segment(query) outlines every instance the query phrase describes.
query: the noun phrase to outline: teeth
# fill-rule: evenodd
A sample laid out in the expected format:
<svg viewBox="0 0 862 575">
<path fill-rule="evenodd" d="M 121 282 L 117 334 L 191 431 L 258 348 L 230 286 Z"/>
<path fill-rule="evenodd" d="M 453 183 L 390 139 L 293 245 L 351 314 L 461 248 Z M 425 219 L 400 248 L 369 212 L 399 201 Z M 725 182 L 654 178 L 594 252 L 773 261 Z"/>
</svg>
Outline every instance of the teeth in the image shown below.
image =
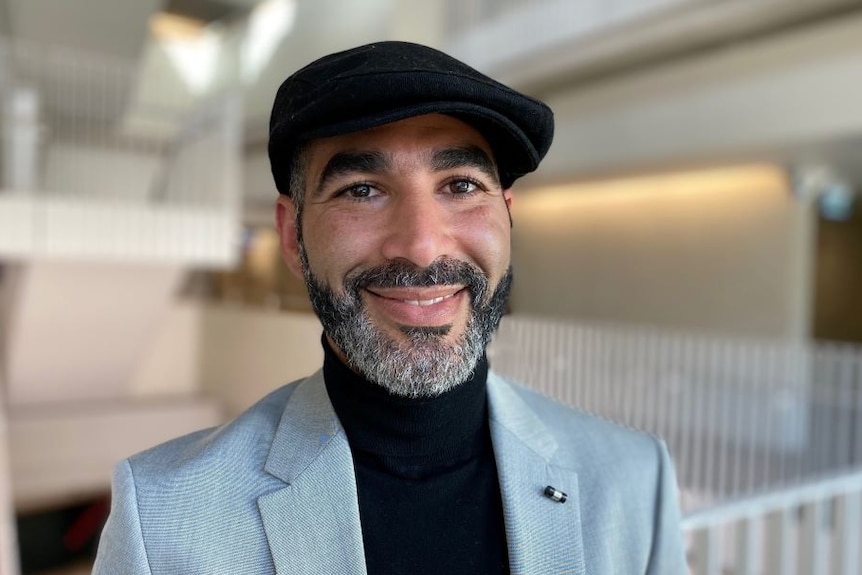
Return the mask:
<svg viewBox="0 0 862 575">
<path fill-rule="evenodd" d="M 428 300 L 401 300 L 405 303 L 412 305 L 421 307 L 433 305 L 441 302 L 446 299 L 450 298 L 453 294 L 451 295 L 443 296 L 436 298 Z"/>
</svg>

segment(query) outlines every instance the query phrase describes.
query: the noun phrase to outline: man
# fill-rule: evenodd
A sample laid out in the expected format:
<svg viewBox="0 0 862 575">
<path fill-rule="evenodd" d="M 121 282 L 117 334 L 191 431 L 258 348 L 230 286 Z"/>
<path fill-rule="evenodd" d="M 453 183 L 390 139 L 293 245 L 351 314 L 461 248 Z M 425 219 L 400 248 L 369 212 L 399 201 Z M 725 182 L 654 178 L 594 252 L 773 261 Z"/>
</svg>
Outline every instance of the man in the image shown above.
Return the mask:
<svg viewBox="0 0 862 575">
<path fill-rule="evenodd" d="M 304 279 L 323 328 L 325 357 L 323 371 L 277 390 L 227 425 L 181 438 L 121 462 L 115 473 L 113 510 L 103 535 L 95 573 L 110 574 L 394 573 L 633 574 L 672 575 L 685 573 L 673 472 L 662 442 L 569 409 L 489 373 L 484 350 L 503 313 L 512 278 L 510 251 L 512 183 L 537 167 L 552 141 L 553 119 L 549 108 L 500 84 L 440 52 L 410 43 L 382 42 L 327 56 L 294 73 L 279 89 L 272 112 L 269 153 L 279 197 L 276 216 L 285 262 Z"/>
</svg>

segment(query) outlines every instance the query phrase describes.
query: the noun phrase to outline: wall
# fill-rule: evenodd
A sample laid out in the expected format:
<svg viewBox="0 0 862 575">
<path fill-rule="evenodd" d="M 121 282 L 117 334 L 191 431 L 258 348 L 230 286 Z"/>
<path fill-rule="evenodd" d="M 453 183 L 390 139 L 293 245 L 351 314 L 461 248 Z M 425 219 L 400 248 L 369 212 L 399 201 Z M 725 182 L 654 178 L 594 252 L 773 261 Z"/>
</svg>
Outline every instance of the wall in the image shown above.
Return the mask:
<svg viewBox="0 0 862 575">
<path fill-rule="evenodd" d="M 200 371 L 202 305 L 194 301 L 174 300 L 160 315 L 160 322 L 147 345 L 141 346 L 127 386 L 130 396 L 139 397 L 174 397 L 193 396 L 199 393 L 201 388 Z"/>
<path fill-rule="evenodd" d="M 263 221 L 274 226 L 275 218 L 275 212 L 274 208 L 278 195 L 272 175 L 268 154 L 265 146 L 255 146 L 254 148 L 247 150 L 244 159 L 242 174 L 243 201 L 246 205 L 246 209 L 252 208 L 256 219 L 262 223 Z"/>
<path fill-rule="evenodd" d="M 178 269 L 140 266 L 109 267 L 92 264 L 39 263 L 21 269 L 16 311 L 5 326 L 9 328 L 8 396 L 13 407 L 51 403 L 144 399 L 182 399 L 207 394 L 227 408 L 228 415 L 236 414 L 276 387 L 311 373 L 322 366 L 321 329 L 317 318 L 309 313 L 288 313 L 275 310 L 203 304 L 197 301 L 175 299 L 174 293 L 183 274 Z"/>
<path fill-rule="evenodd" d="M 126 387 L 129 396 L 137 398 L 180 398 L 204 394 L 219 403 L 228 417 L 236 415 L 279 386 L 311 374 L 322 366 L 321 327 L 316 317 L 310 313 L 296 313 L 250 307 L 245 307 L 177 300 L 160 314 L 159 325 L 146 345 L 141 346 L 139 356 Z"/>
<path fill-rule="evenodd" d="M 0 396 L 5 397 L 6 390 L 8 333 L 16 292 L 16 281 L 20 269 L 18 265 L 0 259 Z"/>
<path fill-rule="evenodd" d="M 312 314 L 283 312 L 256 309 L 211 306 L 204 309 L 202 325 L 201 373 L 203 389 L 221 400 L 229 416 L 237 414 L 277 387 L 312 373 L 321 367 L 323 355 L 320 340 L 322 329 L 316 317 Z"/>
<path fill-rule="evenodd" d="M 577 186 L 516 192 L 513 212 L 515 284 L 511 306 L 515 313 L 660 325 L 739 335 L 798 338 L 808 335 L 810 264 L 813 241 L 812 211 L 791 198 L 781 173 L 770 168 L 752 167 Z"/>
<path fill-rule="evenodd" d="M 142 353 L 152 342 L 170 305 L 182 275 L 182 268 L 169 266 L 99 263 L 40 261 L 22 266 L 8 333 L 8 398 L 11 406 L 45 402 L 103 400 L 128 397 L 128 382 L 137 369 Z"/>
<path fill-rule="evenodd" d="M 858 114 L 862 93 L 862 16 L 851 16 L 796 30 L 727 45 L 652 67 L 557 89 L 541 95 L 556 113 L 557 127 L 554 144 L 542 167 L 541 176 L 549 180 L 601 175 L 690 164 L 713 164 L 717 160 L 764 157 L 825 141 L 849 137 L 862 133 L 862 114 Z"/>
<path fill-rule="evenodd" d="M 45 172 L 39 188 L 48 191 L 83 197 L 147 203 L 151 195 L 160 159 L 154 152 L 132 152 L 90 147 L 85 147 L 79 144 L 53 143 L 47 150 L 45 160 Z"/>
</svg>

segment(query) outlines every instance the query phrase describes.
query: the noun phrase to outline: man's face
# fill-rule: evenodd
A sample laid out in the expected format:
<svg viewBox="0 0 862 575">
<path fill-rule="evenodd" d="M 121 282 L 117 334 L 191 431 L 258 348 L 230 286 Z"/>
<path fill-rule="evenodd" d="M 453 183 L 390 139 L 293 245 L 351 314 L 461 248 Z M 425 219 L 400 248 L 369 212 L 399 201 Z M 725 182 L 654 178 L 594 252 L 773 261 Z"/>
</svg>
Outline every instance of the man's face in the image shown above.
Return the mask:
<svg viewBox="0 0 862 575">
<path fill-rule="evenodd" d="M 331 345 L 344 362 L 371 380 L 402 396 L 434 396 L 464 381 L 472 371 L 504 310 L 510 283 L 510 191 L 501 189 L 488 143 L 476 129 L 450 116 L 427 115 L 396 122 L 366 131 L 313 141 L 307 149 L 301 213 L 297 216 L 294 201 L 285 197 L 279 198 L 278 225 L 286 262 L 294 272 L 302 275 Z"/>
</svg>

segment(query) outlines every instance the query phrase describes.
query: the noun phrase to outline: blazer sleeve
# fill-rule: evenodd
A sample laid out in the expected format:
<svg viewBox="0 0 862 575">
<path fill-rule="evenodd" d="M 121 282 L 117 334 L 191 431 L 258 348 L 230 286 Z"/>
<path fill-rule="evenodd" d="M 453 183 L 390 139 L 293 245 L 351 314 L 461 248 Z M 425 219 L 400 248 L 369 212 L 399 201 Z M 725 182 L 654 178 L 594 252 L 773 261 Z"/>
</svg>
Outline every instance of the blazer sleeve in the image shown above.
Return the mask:
<svg viewBox="0 0 862 575">
<path fill-rule="evenodd" d="M 659 456 L 660 462 L 658 488 L 656 499 L 653 538 L 649 566 L 647 570 L 647 575 L 685 575 L 689 572 L 686 559 L 681 528 L 681 516 L 679 504 L 679 497 L 674 469 L 664 442 L 659 440 Z"/>
<path fill-rule="evenodd" d="M 111 512 L 101 536 L 94 568 L 93 575 L 152 575 L 144 545 L 137 500 L 136 485 L 129 460 L 124 460 L 115 467 L 113 479 Z"/>
</svg>

